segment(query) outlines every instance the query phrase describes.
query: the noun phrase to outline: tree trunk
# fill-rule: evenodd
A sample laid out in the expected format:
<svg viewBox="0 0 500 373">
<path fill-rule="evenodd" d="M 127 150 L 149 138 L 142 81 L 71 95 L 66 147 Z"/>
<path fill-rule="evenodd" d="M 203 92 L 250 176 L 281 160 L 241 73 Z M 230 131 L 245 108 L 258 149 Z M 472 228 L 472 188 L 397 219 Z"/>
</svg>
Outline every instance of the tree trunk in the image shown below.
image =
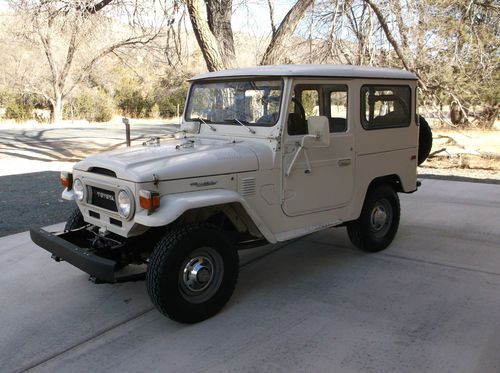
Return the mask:
<svg viewBox="0 0 500 373">
<path fill-rule="evenodd" d="M 210 29 L 208 22 L 204 19 L 202 10 L 203 6 L 202 0 L 187 0 L 186 2 L 194 32 L 209 71 L 218 71 L 226 68 L 223 55 L 220 49 L 219 43 L 218 41 Z M 231 32 L 231 39 L 232 37 L 232 30 Z"/>
<path fill-rule="evenodd" d="M 209 27 L 215 38 L 218 42 L 225 67 L 228 68 L 236 66 L 236 59 L 233 35 L 231 24 L 232 8 L 232 0 L 206 0 L 207 19 Z"/>
<path fill-rule="evenodd" d="M 56 124 L 62 122 L 63 118 L 63 107 L 64 103 L 63 102 L 62 96 L 61 94 L 57 94 L 54 100 L 51 100 L 52 110 L 52 123 Z"/>
<path fill-rule="evenodd" d="M 280 63 L 286 55 L 285 50 L 286 45 L 291 38 L 298 24 L 303 17 L 308 8 L 310 7 L 314 0 L 298 0 L 285 17 L 279 26 L 264 54 L 261 61 L 260 65 L 268 65 Z"/>
</svg>

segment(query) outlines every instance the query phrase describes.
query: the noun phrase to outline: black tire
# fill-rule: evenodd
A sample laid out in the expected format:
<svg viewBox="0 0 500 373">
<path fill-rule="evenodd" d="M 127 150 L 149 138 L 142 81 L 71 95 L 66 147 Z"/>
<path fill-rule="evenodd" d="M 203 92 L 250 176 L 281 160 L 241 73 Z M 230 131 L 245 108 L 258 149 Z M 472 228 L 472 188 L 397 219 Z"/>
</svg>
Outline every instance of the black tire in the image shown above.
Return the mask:
<svg viewBox="0 0 500 373">
<path fill-rule="evenodd" d="M 420 166 L 428 157 L 431 151 L 433 139 L 432 138 L 432 132 L 430 126 L 426 120 L 422 116 L 418 116 L 419 120 L 419 136 L 418 159 L 418 165 Z"/>
<path fill-rule="evenodd" d="M 356 220 L 347 224 L 347 229 L 348 235 L 352 243 L 360 249 L 369 252 L 378 252 L 388 247 L 393 240 L 397 232 L 400 218 L 400 205 L 398 195 L 390 185 L 382 184 L 369 190 L 365 199 L 360 217 Z"/>
<path fill-rule="evenodd" d="M 172 229 L 157 243 L 150 257 L 146 278 L 146 285 L 151 300 L 159 311 L 173 320 L 184 323 L 196 323 L 211 317 L 221 310 L 230 298 L 234 290 L 237 280 L 239 268 L 239 258 L 237 252 L 217 227 L 208 223 L 195 223 L 181 226 Z"/>
<path fill-rule="evenodd" d="M 75 229 L 80 228 L 86 225 L 82 214 L 78 207 L 75 207 L 71 214 L 70 215 L 66 223 L 64 230 L 67 231 Z"/>
</svg>

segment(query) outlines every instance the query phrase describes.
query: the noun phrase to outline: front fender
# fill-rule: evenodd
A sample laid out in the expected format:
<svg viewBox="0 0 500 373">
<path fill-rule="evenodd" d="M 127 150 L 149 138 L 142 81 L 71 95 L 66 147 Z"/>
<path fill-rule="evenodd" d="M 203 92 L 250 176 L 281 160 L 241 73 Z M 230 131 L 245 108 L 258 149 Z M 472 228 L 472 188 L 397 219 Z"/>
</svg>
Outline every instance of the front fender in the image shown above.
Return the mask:
<svg viewBox="0 0 500 373">
<path fill-rule="evenodd" d="M 164 226 L 176 220 L 185 212 L 193 209 L 226 204 L 231 203 L 239 203 L 243 207 L 255 224 L 263 236 L 271 243 L 275 243 L 278 241 L 260 218 L 237 192 L 223 189 L 212 189 L 200 191 L 172 194 L 161 197 L 160 207 L 149 216 L 146 210 L 142 210 L 135 215 L 135 222 L 142 225 L 150 227 L 155 227 Z"/>
</svg>

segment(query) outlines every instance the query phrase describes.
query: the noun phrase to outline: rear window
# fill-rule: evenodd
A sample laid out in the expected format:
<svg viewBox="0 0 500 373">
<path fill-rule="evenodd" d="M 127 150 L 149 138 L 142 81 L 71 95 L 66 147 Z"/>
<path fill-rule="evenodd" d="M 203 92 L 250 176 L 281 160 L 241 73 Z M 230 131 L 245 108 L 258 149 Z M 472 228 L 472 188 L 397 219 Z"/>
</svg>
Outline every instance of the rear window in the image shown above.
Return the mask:
<svg viewBox="0 0 500 373">
<path fill-rule="evenodd" d="M 411 90 L 409 86 L 395 85 L 385 86 L 375 85 L 363 86 L 361 90 L 361 114 L 362 124 L 365 129 L 377 129 L 397 127 L 405 127 L 410 125 L 411 115 Z"/>
</svg>

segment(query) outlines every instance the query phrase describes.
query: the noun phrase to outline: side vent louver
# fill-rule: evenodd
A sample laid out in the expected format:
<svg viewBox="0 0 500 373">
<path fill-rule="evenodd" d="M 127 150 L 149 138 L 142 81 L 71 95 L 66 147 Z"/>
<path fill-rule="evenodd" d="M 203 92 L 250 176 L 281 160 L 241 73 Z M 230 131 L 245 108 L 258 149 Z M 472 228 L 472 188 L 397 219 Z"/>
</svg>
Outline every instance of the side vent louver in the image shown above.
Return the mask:
<svg viewBox="0 0 500 373">
<path fill-rule="evenodd" d="M 256 191 L 256 179 L 254 178 L 245 178 L 241 180 L 240 189 L 240 194 L 243 196 L 248 196 L 255 195 Z"/>
</svg>

